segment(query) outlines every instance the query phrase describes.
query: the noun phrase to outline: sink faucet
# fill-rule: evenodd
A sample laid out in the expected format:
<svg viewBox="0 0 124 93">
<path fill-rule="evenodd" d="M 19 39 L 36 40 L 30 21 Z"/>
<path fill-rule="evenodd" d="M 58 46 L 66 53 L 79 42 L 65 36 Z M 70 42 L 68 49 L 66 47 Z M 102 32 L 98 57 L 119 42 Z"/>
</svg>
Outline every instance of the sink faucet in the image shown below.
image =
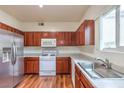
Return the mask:
<svg viewBox="0 0 124 93">
<path fill-rule="evenodd" d="M 99 61 L 103 62 L 103 63 L 107 69 L 111 69 L 111 64 L 108 59 L 103 60 L 99 58 L 95 58 L 95 60 L 99 60 Z"/>
</svg>

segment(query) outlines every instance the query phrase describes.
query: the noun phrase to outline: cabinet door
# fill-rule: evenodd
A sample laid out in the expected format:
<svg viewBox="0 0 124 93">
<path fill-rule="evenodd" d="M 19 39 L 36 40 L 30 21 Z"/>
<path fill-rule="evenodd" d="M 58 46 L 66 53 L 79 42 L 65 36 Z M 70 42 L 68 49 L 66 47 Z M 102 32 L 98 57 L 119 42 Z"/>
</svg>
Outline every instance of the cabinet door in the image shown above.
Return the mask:
<svg viewBox="0 0 124 93">
<path fill-rule="evenodd" d="M 34 32 L 34 38 L 33 36 L 34 40 L 34 44 L 32 45 L 37 46 L 41 46 L 41 33 L 39 32 Z"/>
<path fill-rule="evenodd" d="M 80 44 L 80 34 L 79 29 L 76 33 L 76 45 L 79 46 Z"/>
<path fill-rule="evenodd" d="M 80 88 L 85 88 L 85 87 L 81 81 L 80 82 Z"/>
<path fill-rule="evenodd" d="M 39 73 L 39 58 L 37 57 L 28 57 L 24 58 L 24 68 L 25 74 L 34 74 Z"/>
<path fill-rule="evenodd" d="M 71 32 L 71 44 L 72 46 L 76 46 L 76 32 Z"/>
<path fill-rule="evenodd" d="M 85 45 L 94 45 L 94 39 L 95 41 L 94 37 L 95 33 L 94 35 L 94 21 L 92 20 L 85 20 Z"/>
<path fill-rule="evenodd" d="M 42 32 L 42 36 L 41 34 L 42 38 L 56 38 L 56 32 Z"/>
<path fill-rule="evenodd" d="M 81 75 L 80 79 L 83 84 L 85 87 L 86 88 L 94 88 L 92 84 L 90 82 L 85 76 L 82 72 Z"/>
<path fill-rule="evenodd" d="M 70 46 L 74 45 L 72 43 L 72 33 L 70 31 L 68 34 L 68 45 Z"/>
<path fill-rule="evenodd" d="M 34 61 L 33 66 L 33 73 L 39 73 L 39 61 Z"/>
<path fill-rule="evenodd" d="M 34 73 L 33 66 L 34 68 L 33 64 L 34 66 L 34 62 L 33 61 L 29 61 L 27 60 L 24 65 L 25 65 L 25 72 L 26 74 L 33 73 Z"/>
<path fill-rule="evenodd" d="M 64 63 L 60 60 L 61 61 L 57 61 L 56 64 L 56 74 L 62 74 L 62 69 L 63 71 L 62 67 L 63 69 L 63 64 L 61 63 Z"/>
<path fill-rule="evenodd" d="M 56 38 L 57 36 L 56 37 L 56 32 L 50 32 L 49 35 L 50 38 Z"/>
<path fill-rule="evenodd" d="M 80 42 L 79 40 L 80 44 L 81 45 L 85 45 L 85 24 L 82 24 L 80 27 L 80 33 L 79 31 L 80 35 L 79 33 L 79 38 Z"/>
<path fill-rule="evenodd" d="M 49 38 L 49 33 L 47 32 L 42 32 L 41 37 L 44 38 Z"/>
<path fill-rule="evenodd" d="M 56 66 L 56 73 L 59 74 L 69 74 L 70 72 L 71 67 L 70 69 L 71 65 L 70 63 L 69 65 L 69 59 L 71 58 L 67 57 L 57 57 Z"/>
<path fill-rule="evenodd" d="M 76 72 L 75 74 L 75 88 L 80 88 L 81 87 L 80 84 L 80 79 L 78 78 L 80 78 L 77 74 Z"/>
<path fill-rule="evenodd" d="M 69 62 L 65 60 L 63 60 L 62 65 L 63 66 L 62 69 L 62 73 L 64 74 L 68 74 L 69 72 L 69 63 L 68 65 Z"/>
<path fill-rule="evenodd" d="M 24 45 L 27 46 L 33 46 L 34 42 L 33 32 L 25 32 L 24 35 Z"/>
<path fill-rule="evenodd" d="M 65 44 L 64 36 L 64 32 L 58 32 L 57 35 L 57 46 L 64 46 Z"/>
</svg>

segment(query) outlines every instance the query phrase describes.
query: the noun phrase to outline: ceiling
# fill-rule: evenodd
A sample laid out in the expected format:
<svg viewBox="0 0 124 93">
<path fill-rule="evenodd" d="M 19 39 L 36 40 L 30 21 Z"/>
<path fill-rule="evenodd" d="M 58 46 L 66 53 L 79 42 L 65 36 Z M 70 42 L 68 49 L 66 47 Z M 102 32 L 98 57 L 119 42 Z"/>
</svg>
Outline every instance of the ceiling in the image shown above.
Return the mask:
<svg viewBox="0 0 124 93">
<path fill-rule="evenodd" d="M 14 17 L 19 20 L 25 22 L 34 22 L 38 21 L 49 22 L 67 22 L 80 21 L 83 15 L 89 6 L 87 5 L 45 5 L 41 8 L 37 5 L 0 5 L 0 9 Z"/>
</svg>

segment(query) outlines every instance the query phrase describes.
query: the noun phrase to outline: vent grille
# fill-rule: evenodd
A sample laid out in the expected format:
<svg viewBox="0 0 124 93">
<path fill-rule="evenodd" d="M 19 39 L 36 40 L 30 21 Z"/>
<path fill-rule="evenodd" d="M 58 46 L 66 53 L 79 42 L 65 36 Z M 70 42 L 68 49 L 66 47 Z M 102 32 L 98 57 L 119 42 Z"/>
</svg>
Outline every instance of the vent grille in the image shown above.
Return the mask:
<svg viewBox="0 0 124 93">
<path fill-rule="evenodd" d="M 37 26 L 44 26 L 44 23 L 42 22 L 37 24 L 39 25 Z"/>
</svg>

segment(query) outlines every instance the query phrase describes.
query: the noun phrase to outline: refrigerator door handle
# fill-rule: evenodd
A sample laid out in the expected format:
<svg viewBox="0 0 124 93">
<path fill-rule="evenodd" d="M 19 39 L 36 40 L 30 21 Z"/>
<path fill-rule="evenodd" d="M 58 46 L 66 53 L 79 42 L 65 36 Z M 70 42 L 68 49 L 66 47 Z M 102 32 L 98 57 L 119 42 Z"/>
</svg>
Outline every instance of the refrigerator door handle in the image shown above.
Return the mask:
<svg viewBox="0 0 124 93">
<path fill-rule="evenodd" d="M 14 64 L 14 44 L 12 42 L 11 53 L 11 62 L 13 66 Z"/>
<path fill-rule="evenodd" d="M 15 41 L 14 43 L 14 64 L 16 64 L 16 55 L 17 51 Z"/>
</svg>

